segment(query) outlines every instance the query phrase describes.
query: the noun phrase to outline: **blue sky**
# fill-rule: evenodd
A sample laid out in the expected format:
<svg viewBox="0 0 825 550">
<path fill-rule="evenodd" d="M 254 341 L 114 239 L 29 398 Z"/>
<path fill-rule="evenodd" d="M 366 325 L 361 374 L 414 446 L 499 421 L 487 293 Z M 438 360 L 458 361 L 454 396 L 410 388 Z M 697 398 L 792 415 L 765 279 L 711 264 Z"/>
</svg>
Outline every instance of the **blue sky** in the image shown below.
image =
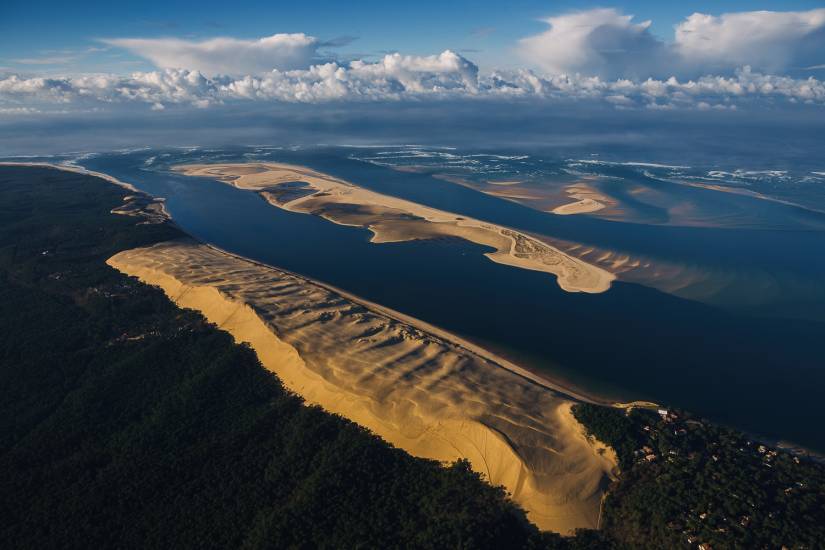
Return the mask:
<svg viewBox="0 0 825 550">
<path fill-rule="evenodd" d="M 255 38 L 280 33 L 304 33 L 326 40 L 344 37 L 356 37 L 350 44 L 334 49 L 344 59 L 355 57 L 370 59 L 390 50 L 417 55 L 430 55 L 450 48 L 471 59 L 483 68 L 513 65 L 510 52 L 519 39 L 542 31 L 547 26 L 539 20 L 550 15 L 599 7 L 612 7 L 626 14 L 636 14 L 636 21 L 652 20 L 651 33 L 665 40 L 672 39 L 674 25 L 696 11 L 714 15 L 747 10 L 808 10 L 825 6 L 821 0 L 775 0 L 676 2 L 641 0 L 607 3 L 595 1 L 543 0 L 481 1 L 477 0 L 445 1 L 391 2 L 370 0 L 355 2 L 305 0 L 298 2 L 233 2 L 205 0 L 193 2 L 147 0 L 142 2 L 87 1 L 83 2 L 5 0 L 0 9 L 0 66 L 7 70 L 47 73 L 64 72 L 108 72 L 121 73 L 151 69 L 152 65 L 130 53 L 114 48 L 98 52 L 100 38 L 139 37 L 170 37 L 198 39 L 220 36 Z"/>
</svg>

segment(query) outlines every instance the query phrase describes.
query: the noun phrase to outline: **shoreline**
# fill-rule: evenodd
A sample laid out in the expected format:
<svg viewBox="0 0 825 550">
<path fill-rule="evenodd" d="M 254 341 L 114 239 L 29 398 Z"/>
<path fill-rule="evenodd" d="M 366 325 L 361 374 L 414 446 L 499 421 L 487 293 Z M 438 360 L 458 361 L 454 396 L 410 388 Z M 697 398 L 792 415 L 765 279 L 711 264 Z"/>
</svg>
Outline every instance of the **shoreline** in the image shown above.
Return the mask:
<svg viewBox="0 0 825 550">
<path fill-rule="evenodd" d="M 0 161 L 0 166 L 36 167 L 45 168 L 50 168 L 79 174 L 97 177 L 133 192 L 149 196 L 152 196 L 140 190 L 130 183 L 124 182 L 114 177 L 104 173 L 86 169 L 81 166 L 70 164 L 60 164 L 45 162 L 27 162 L 5 161 Z"/>
<path fill-rule="evenodd" d="M 17 167 L 27 167 L 46 168 L 95 177 L 99 178 L 125 189 L 134 194 L 124 197 L 122 205 L 112 210 L 113 214 L 137 216 L 142 216 L 146 218 L 145 223 L 158 223 L 163 220 L 172 220 L 171 216 L 166 208 L 165 198 L 156 197 L 137 188 L 133 185 L 108 174 L 91 170 L 72 164 L 59 164 L 44 162 L 28 162 L 0 161 L 0 166 Z"/>
<path fill-rule="evenodd" d="M 487 349 L 437 326 L 371 301 L 319 280 L 228 251 L 210 243 L 199 240 L 187 233 L 188 237 L 220 253 L 258 265 L 279 271 L 326 289 L 360 304 L 369 309 L 374 309 L 391 318 L 431 333 L 449 343 L 486 359 L 511 372 L 544 388 L 564 394 L 577 401 L 606 406 L 621 407 L 626 404 L 601 397 L 596 394 L 549 377 L 541 370 L 522 366 Z M 80 166 L 42 162 L 0 162 L 0 166 L 23 166 L 49 168 L 98 177 L 132 192 L 156 199 L 161 199 L 137 188 L 131 184 L 104 173 L 86 169 Z M 174 219 L 166 210 L 165 201 L 158 202 L 167 220 L 174 224 Z"/>
<path fill-rule="evenodd" d="M 381 305 L 319 280 L 276 266 L 237 254 L 196 238 L 186 233 L 189 238 L 220 253 L 264 267 L 278 271 L 326 289 L 361 305 L 369 309 L 373 309 L 392 319 L 405 323 L 437 336 L 446 342 L 486 359 L 506 370 L 547 389 L 558 392 L 578 401 L 607 406 L 621 407 L 623 403 L 605 399 L 580 388 L 576 388 L 547 376 L 541 371 L 522 366 L 457 335 L 425 321 Z M 135 193 L 158 199 L 150 194 L 137 188 L 133 185 L 101 172 L 89 170 L 79 166 L 40 162 L 0 162 L 0 166 L 16 166 L 49 168 L 97 177 Z M 171 223 L 175 223 L 173 217 L 166 211 L 165 202 L 159 202 L 166 217 Z"/>
<path fill-rule="evenodd" d="M 369 309 L 373 309 L 393 319 L 431 333 L 453 345 L 462 348 L 488 360 L 502 368 L 547 389 L 561 393 L 577 401 L 606 406 L 624 408 L 628 403 L 607 399 L 583 389 L 548 376 L 544 371 L 523 366 L 470 341 L 425 321 L 381 305 L 319 280 L 228 251 L 210 243 L 198 239 L 186 233 L 189 238 L 218 252 L 264 267 L 279 271 L 321 287 L 338 294 Z M 80 166 L 42 162 L 26 162 L 0 161 L 0 166 L 15 166 L 48 168 L 97 177 L 135 193 L 156 199 L 161 199 L 137 188 L 133 185 L 101 172 L 86 169 Z M 165 199 L 158 203 L 166 219 L 174 224 L 174 218 L 166 211 Z M 658 406 L 655 402 L 644 402 L 653 407 Z"/>
</svg>

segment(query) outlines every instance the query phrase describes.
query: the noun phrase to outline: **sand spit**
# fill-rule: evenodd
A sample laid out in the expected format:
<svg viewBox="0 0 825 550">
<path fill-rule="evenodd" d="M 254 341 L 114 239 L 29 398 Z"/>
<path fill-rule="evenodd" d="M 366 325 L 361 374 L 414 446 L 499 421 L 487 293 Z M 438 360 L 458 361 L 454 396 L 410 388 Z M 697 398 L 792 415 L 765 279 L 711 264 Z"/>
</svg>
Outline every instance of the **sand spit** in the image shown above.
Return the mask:
<svg viewBox="0 0 825 550">
<path fill-rule="evenodd" d="M 615 277 L 608 271 L 585 262 L 523 233 L 497 225 L 432 208 L 406 200 L 378 193 L 305 167 L 266 162 L 262 163 L 219 164 L 195 164 L 178 166 L 173 169 L 187 175 L 213 178 L 236 187 L 257 192 L 271 204 L 289 211 L 318 215 L 338 224 L 365 227 L 373 232 L 372 242 L 383 243 L 451 236 L 494 248 L 495 252 L 484 254 L 493 261 L 510 266 L 554 274 L 561 289 L 571 292 L 599 293 L 608 290 Z"/>
<path fill-rule="evenodd" d="M 580 182 L 575 184 L 567 186 L 564 191 L 576 202 L 561 205 L 551 210 L 552 213 L 559 215 L 568 215 L 590 213 L 604 209 L 608 203 L 612 202 L 611 199 L 598 192 L 584 182 Z"/>
<path fill-rule="evenodd" d="M 335 291 L 292 274 L 236 257 L 191 241 L 177 241 L 121 252 L 107 262 L 116 269 L 161 287 L 180 306 L 196 309 L 240 341 L 251 343 L 265 367 L 276 373 L 287 387 L 316 404 L 367 427 L 391 443 L 421 457 L 447 461 L 465 457 L 494 484 L 503 484 L 541 528 L 567 533 L 578 527 L 596 527 L 604 488 L 615 469 L 615 457 L 586 438 L 569 411 L 574 400 L 503 366 L 490 355 L 482 356 L 442 335 L 426 331 L 384 310 L 371 308 Z"/>
<path fill-rule="evenodd" d="M 141 192 L 131 184 L 122 181 L 110 175 L 95 171 L 89 170 L 73 164 L 59 164 L 43 162 L 0 162 L 0 166 L 16 166 L 39 167 L 51 168 L 60 170 L 70 172 L 98 177 L 131 191 L 135 193 Z"/>
<path fill-rule="evenodd" d="M 133 193 L 124 197 L 124 204 L 111 210 L 110 213 L 145 218 L 141 223 L 148 224 L 162 223 L 170 218 L 165 206 L 165 200 L 161 198 L 155 198 L 140 191 L 132 185 L 107 174 L 89 170 L 73 164 L 59 164 L 40 162 L 0 162 L 0 166 L 16 166 L 49 168 L 101 178 Z"/>
</svg>

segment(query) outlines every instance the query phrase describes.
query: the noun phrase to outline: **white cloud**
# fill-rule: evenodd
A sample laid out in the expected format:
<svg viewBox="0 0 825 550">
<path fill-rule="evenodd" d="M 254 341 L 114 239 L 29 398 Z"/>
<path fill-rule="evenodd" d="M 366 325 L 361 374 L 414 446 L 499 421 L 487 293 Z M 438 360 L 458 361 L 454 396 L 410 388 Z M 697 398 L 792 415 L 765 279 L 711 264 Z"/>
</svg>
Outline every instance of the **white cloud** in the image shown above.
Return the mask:
<svg viewBox="0 0 825 550">
<path fill-rule="evenodd" d="M 404 56 L 398 53 L 386 55 L 380 61 L 373 63 L 357 60 L 346 66 L 330 63 L 312 66 L 308 70 L 290 71 L 274 71 L 262 77 L 248 76 L 221 85 L 220 92 L 223 97 L 252 99 L 308 102 L 349 99 L 358 100 L 398 99 L 404 97 L 428 95 L 453 95 L 462 96 L 475 93 L 478 86 L 478 69 L 472 62 L 453 52 L 447 50 L 438 55 L 428 56 Z"/>
<path fill-rule="evenodd" d="M 624 15 L 614 9 L 595 9 L 546 18 L 549 29 L 538 35 L 520 40 L 520 52 L 523 57 L 550 74 L 567 74 L 578 73 L 612 78 L 621 77 L 644 77 L 650 75 L 652 70 L 661 65 L 666 54 L 666 47 L 649 32 L 650 21 L 632 23 L 633 15 Z"/>
<path fill-rule="evenodd" d="M 255 40 L 245 40 L 230 38 L 216 38 L 203 41 L 190 41 L 170 38 L 162 39 L 123 38 L 103 40 L 104 43 L 126 49 L 139 56 L 147 59 L 159 68 L 195 70 L 208 75 L 236 75 L 265 73 L 274 69 L 283 70 L 306 69 L 316 58 L 317 50 L 322 44 L 318 39 L 301 33 L 293 34 L 276 34 Z"/>
<path fill-rule="evenodd" d="M 815 66 L 825 59 L 825 8 L 801 12 L 776 12 L 762 11 L 733 13 L 717 16 L 695 13 L 676 25 L 674 42 L 665 44 L 649 31 L 650 21 L 635 23 L 632 15 L 625 15 L 613 9 L 598 9 L 561 15 L 544 19 L 550 27 L 543 33 L 520 40 L 518 52 L 530 63 L 552 74 L 589 74 L 606 78 L 693 77 L 705 74 L 725 74 L 745 65 L 764 72 L 781 72 Z"/>
<path fill-rule="evenodd" d="M 778 12 L 762 11 L 733 13 L 716 16 L 695 13 L 676 26 L 675 42 L 676 50 L 686 63 L 707 72 L 714 72 L 744 65 L 750 65 L 760 70 L 776 72 L 794 68 L 801 68 L 825 61 L 825 8 L 801 12 Z"/>
<path fill-rule="evenodd" d="M 208 77 L 198 71 L 171 69 L 134 73 L 130 76 L 102 75 L 56 78 L 26 78 L 16 75 L 0 77 L 0 109 L 39 108 L 50 105 L 67 105 L 80 109 L 94 107 L 138 104 L 157 111 L 176 104 L 203 107 L 223 103 L 264 102 L 303 102 L 465 99 L 528 99 L 538 102 L 568 101 L 583 102 L 600 102 L 620 108 L 675 109 L 714 109 L 799 103 L 825 106 L 825 82 L 812 78 L 802 79 L 758 73 L 746 67 L 729 76 L 704 76 L 694 79 L 606 79 L 592 76 L 570 75 L 541 76 L 529 70 L 501 71 L 480 75 L 472 62 L 451 51 L 431 56 L 409 56 L 391 54 L 374 63 L 355 61 L 347 65 L 332 63 L 311 66 L 304 70 L 274 71 L 264 75 Z"/>
</svg>

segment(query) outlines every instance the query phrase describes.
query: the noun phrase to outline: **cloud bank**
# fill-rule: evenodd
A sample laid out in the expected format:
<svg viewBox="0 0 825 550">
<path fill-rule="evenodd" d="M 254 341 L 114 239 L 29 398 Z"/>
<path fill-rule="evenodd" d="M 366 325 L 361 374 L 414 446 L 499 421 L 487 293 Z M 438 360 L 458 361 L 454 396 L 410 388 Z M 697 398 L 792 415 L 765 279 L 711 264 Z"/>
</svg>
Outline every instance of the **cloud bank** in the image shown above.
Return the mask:
<svg viewBox="0 0 825 550">
<path fill-rule="evenodd" d="M 0 105 L 10 108 L 78 104 L 92 106 L 138 103 L 161 109 L 171 105 L 188 105 L 200 107 L 232 102 L 302 102 L 422 100 L 429 99 L 502 99 L 548 101 L 597 101 L 623 108 L 670 109 L 676 108 L 717 109 L 735 109 L 741 106 L 798 103 L 825 105 L 825 83 L 812 78 L 801 79 L 758 73 L 746 67 L 729 77 L 705 76 L 697 79 L 681 80 L 674 78 L 637 81 L 625 79 L 610 80 L 576 75 L 541 76 L 529 70 L 501 71 L 480 75 L 472 62 L 450 50 L 434 56 L 404 56 L 393 53 L 374 63 L 355 61 L 347 65 L 332 63 L 311 66 L 306 70 L 274 71 L 262 76 L 208 77 L 198 71 L 175 69 L 133 73 L 129 76 L 104 75 L 60 78 L 24 78 L 16 75 L 0 78 Z"/>
<path fill-rule="evenodd" d="M 632 15 L 625 15 L 614 9 L 598 9 L 550 17 L 544 20 L 550 27 L 542 33 L 519 41 L 518 52 L 527 62 L 552 74 L 584 74 L 610 78 L 691 78 L 705 74 L 728 74 L 735 69 L 747 65 L 760 72 L 781 73 L 825 63 L 825 8 L 801 12 L 778 12 L 762 11 L 731 13 L 717 16 L 695 13 L 676 25 L 674 41 L 666 44 L 650 32 L 650 21 L 634 23 Z"/>
<path fill-rule="evenodd" d="M 306 69 L 316 58 L 318 48 L 323 44 L 316 38 L 300 33 L 294 34 L 276 34 L 255 40 L 244 40 L 229 38 L 216 38 L 199 42 L 176 39 L 149 39 L 127 38 L 103 40 L 106 44 L 123 48 L 150 61 L 159 68 L 168 69 L 184 68 L 197 71 L 207 75 L 233 75 L 258 74 L 274 70 Z"/>
<path fill-rule="evenodd" d="M 546 32 L 520 40 L 517 51 L 535 67 L 482 73 L 472 61 L 450 50 L 431 56 L 388 54 L 375 61 L 357 60 L 345 63 L 323 59 L 318 51 L 353 40 L 347 36 L 325 42 L 304 34 L 277 34 L 256 40 L 217 38 L 199 42 L 174 39 L 111 39 L 107 44 L 125 48 L 157 65 L 158 70 L 127 75 L 102 74 L 44 78 L 0 73 L 0 116 L 25 116 L 58 109 L 110 109 L 133 104 L 158 110 L 177 105 L 203 107 L 221 104 L 252 102 L 307 103 L 327 102 L 461 99 L 481 101 L 492 98 L 519 101 L 566 102 L 596 102 L 622 109 L 717 109 L 760 108 L 796 104 L 825 105 L 825 84 L 817 78 L 792 76 L 805 66 L 810 70 L 825 63 L 825 8 L 801 12 L 744 12 L 714 16 L 695 13 L 676 26 L 673 43 L 664 43 L 650 32 L 650 21 L 635 22 L 633 17 L 611 9 L 599 9 L 548 17 Z"/>
</svg>

